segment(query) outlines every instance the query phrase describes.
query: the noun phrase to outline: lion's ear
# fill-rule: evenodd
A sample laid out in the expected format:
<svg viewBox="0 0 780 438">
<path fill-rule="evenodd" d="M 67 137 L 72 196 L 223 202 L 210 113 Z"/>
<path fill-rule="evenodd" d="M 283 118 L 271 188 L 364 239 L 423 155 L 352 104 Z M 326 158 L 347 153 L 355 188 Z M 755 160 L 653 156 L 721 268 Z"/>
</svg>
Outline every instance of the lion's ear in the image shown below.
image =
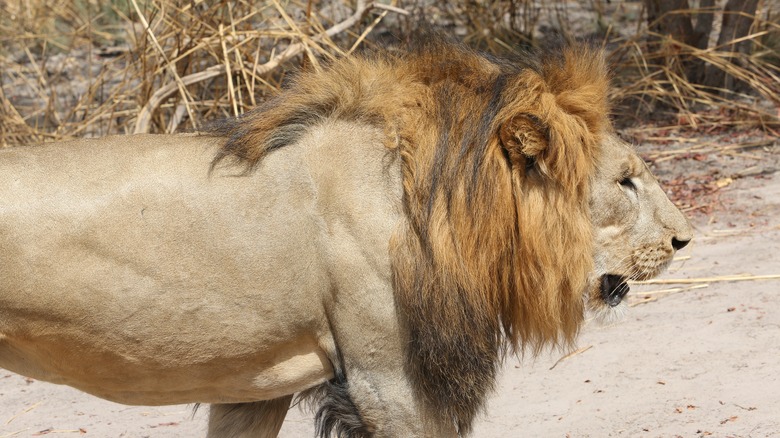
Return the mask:
<svg viewBox="0 0 780 438">
<path fill-rule="evenodd" d="M 576 188 L 586 178 L 594 159 L 593 154 L 601 133 L 591 131 L 581 116 L 570 113 L 555 103 L 554 98 L 548 93 L 541 101 L 548 100 L 554 102 L 546 105 L 539 117 L 528 113 L 520 113 L 501 125 L 499 132 L 500 141 L 512 166 L 526 174 L 533 170 L 572 189 Z"/>
<path fill-rule="evenodd" d="M 528 168 L 529 159 L 536 163 L 535 167 L 543 174 L 573 190 L 585 180 L 594 162 L 598 143 L 608 122 L 608 78 L 603 57 L 600 52 L 579 46 L 565 50 L 562 57 L 554 57 L 543 61 L 542 72 L 526 70 L 509 83 L 505 90 L 506 96 L 511 96 L 499 114 L 500 125 L 499 132 L 500 140 L 514 166 Z"/>
<path fill-rule="evenodd" d="M 512 164 L 529 170 L 536 162 L 539 155 L 549 146 L 549 128 L 538 118 L 529 114 L 521 114 L 514 117 L 500 127 L 499 135 L 502 145 L 506 152 Z"/>
</svg>

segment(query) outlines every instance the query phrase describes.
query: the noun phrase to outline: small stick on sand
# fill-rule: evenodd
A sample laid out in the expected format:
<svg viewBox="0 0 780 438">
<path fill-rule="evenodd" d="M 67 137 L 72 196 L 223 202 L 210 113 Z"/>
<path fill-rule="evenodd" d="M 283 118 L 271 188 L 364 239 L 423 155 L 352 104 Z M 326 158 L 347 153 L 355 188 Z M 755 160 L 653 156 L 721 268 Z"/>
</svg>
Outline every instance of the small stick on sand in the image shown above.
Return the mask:
<svg viewBox="0 0 780 438">
<path fill-rule="evenodd" d="M 43 403 L 42 401 L 37 403 L 36 403 L 21 412 L 18 413 L 5 422 L 5 425 L 8 425 L 17 418 L 24 414 L 25 414 L 31 411 L 36 408 Z"/>
<path fill-rule="evenodd" d="M 686 287 L 679 287 L 647 291 L 636 292 L 634 295 L 638 297 L 643 297 L 660 294 L 671 294 L 710 287 L 708 282 L 703 284 L 697 284 Z"/>
<path fill-rule="evenodd" d="M 14 432 L 4 435 L 0 436 L 0 438 L 8 438 L 19 435 L 29 430 L 29 429 L 30 428 Z"/>
<path fill-rule="evenodd" d="M 549 369 L 550 370 L 554 369 L 561 362 L 586 351 L 593 347 L 594 346 L 590 345 L 589 346 L 581 348 L 558 359 Z"/>
<path fill-rule="evenodd" d="M 663 284 L 692 284 L 718 282 L 747 281 L 772 280 L 780 280 L 780 274 L 775 274 L 773 275 L 760 275 L 756 276 L 750 275 L 738 275 L 714 277 L 695 278 L 687 279 L 658 279 L 632 282 L 632 283 L 644 285 Z"/>
<path fill-rule="evenodd" d="M 657 301 L 659 299 L 655 295 L 659 295 L 663 294 L 668 295 L 700 289 L 710 287 L 709 283 L 702 284 L 695 284 L 690 286 L 670 288 L 644 292 L 637 292 L 632 295 L 638 298 L 641 297 L 641 299 L 627 305 L 630 307 L 634 307 L 651 302 Z"/>
</svg>

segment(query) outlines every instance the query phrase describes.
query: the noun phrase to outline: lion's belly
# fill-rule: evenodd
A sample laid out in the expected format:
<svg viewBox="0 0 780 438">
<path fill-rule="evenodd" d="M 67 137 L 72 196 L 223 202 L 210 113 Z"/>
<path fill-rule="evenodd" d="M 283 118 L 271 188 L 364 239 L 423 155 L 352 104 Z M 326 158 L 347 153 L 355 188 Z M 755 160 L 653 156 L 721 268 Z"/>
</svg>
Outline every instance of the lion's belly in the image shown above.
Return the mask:
<svg viewBox="0 0 780 438">
<path fill-rule="evenodd" d="M 255 401 L 275 398 L 309 388 L 332 378 L 333 372 L 325 352 L 313 340 L 304 338 L 290 339 L 290 345 L 281 345 L 266 351 L 259 352 L 251 357 L 231 357 L 227 354 L 202 363 L 167 363 L 159 358 L 140 358 L 124 347 L 122 353 L 93 351 L 88 345 L 80 349 L 73 347 L 73 339 L 56 336 L 46 339 L 16 339 L 0 335 L 0 364 L 9 369 L 39 379 L 72 386 L 102 398 L 125 404 L 156 405 L 190 403 L 226 403 Z"/>
</svg>

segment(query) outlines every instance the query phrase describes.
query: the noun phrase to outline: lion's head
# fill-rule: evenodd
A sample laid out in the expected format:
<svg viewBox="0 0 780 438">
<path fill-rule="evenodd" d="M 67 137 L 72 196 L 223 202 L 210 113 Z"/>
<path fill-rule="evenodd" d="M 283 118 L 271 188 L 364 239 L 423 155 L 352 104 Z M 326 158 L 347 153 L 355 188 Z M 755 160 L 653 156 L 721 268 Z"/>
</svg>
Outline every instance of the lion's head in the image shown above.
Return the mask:
<svg viewBox="0 0 780 438">
<path fill-rule="evenodd" d="M 217 159 L 237 158 L 253 167 L 270 151 L 294 142 L 311 126 L 334 117 L 378 126 L 386 133 L 385 146 L 400 159 L 404 219 L 388 245 L 399 322 L 407 338 L 406 370 L 422 398 L 466 432 L 492 386 L 501 358 L 507 349 L 536 351 L 545 346 L 571 343 L 580 329 L 587 300 L 594 309 L 616 306 L 627 290 L 625 279 L 655 276 L 691 235 L 686 220 L 671 205 L 634 152 L 615 138 L 608 116 L 608 79 L 602 53 L 582 46 L 507 61 L 483 56 L 459 46 L 435 41 L 409 53 L 352 58 L 337 62 L 325 71 L 300 75 L 288 91 L 242 119 L 222 126 L 217 132 L 229 138 Z"/>
<path fill-rule="evenodd" d="M 608 135 L 602 142 L 602 150 L 591 186 L 590 204 L 591 220 L 594 232 L 594 270 L 589 299 L 592 309 L 599 311 L 617 306 L 628 291 L 627 280 L 642 280 L 656 276 L 669 265 L 676 251 L 685 247 L 692 237 L 692 230 L 687 220 L 667 197 L 643 161 L 630 146 L 614 135 Z"/>
</svg>

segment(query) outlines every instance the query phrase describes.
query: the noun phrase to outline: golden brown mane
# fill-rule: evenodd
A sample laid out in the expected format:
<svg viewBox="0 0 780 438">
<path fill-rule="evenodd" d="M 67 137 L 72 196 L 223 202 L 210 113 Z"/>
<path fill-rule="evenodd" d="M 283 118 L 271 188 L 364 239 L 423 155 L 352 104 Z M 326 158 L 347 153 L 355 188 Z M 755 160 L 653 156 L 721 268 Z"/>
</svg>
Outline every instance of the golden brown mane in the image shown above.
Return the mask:
<svg viewBox="0 0 780 438">
<path fill-rule="evenodd" d="M 592 239 L 588 208 L 588 184 L 594 170 L 600 137 L 607 126 L 607 78 L 601 54 L 584 47 L 569 48 L 551 57 L 526 56 L 512 63 L 490 59 L 455 45 L 435 41 L 406 54 L 344 59 L 322 72 L 301 74 L 280 96 L 242 118 L 219 127 L 216 132 L 229 138 L 215 162 L 234 157 L 254 167 L 268 152 L 293 142 L 311 126 L 331 118 L 349 119 L 379 126 L 386 132 L 386 146 L 401 155 L 406 223 L 389 243 L 397 305 L 408 340 L 407 371 L 425 399 L 456 422 L 461 433 L 467 433 L 494 381 L 505 348 L 537 350 L 545 345 L 569 343 L 577 333 L 583 317 L 583 294 L 592 265 Z"/>
</svg>

